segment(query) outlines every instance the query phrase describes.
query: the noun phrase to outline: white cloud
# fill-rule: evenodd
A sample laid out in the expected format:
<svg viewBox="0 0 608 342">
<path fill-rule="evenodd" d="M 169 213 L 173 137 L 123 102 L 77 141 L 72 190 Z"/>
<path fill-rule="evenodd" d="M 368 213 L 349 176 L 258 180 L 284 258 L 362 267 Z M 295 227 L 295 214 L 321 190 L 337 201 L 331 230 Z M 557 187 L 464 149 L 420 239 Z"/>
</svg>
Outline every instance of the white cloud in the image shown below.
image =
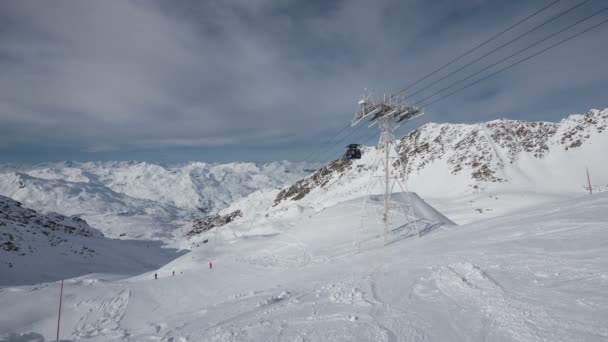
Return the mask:
<svg viewBox="0 0 608 342">
<path fill-rule="evenodd" d="M 238 0 L 215 2 L 77 1 L 54 1 L 51 5 L 27 0 L 0 3 L 0 11 L 6 19 L 0 28 L 0 146 L 22 143 L 62 143 L 77 144 L 88 150 L 153 146 L 240 144 L 285 144 L 314 136 L 326 128 L 345 126 L 356 106 L 356 98 L 365 87 L 395 90 L 429 71 L 531 11 L 535 4 L 516 0 L 510 8 L 500 1 L 425 2 L 378 1 L 308 2 L 250 1 Z M 546 99 L 571 89 L 582 88 L 606 80 L 608 49 L 598 43 L 607 33 L 605 28 L 578 41 L 574 49 L 560 49 L 542 62 L 517 69 L 496 81 L 485 83 L 484 87 L 497 88 L 495 95 L 474 99 L 469 91 L 429 110 L 429 117 L 457 121 L 479 117 L 484 113 L 509 113 L 542 106 L 559 116 L 566 113 Z M 586 102 L 602 98 L 601 94 L 587 97 Z"/>
</svg>

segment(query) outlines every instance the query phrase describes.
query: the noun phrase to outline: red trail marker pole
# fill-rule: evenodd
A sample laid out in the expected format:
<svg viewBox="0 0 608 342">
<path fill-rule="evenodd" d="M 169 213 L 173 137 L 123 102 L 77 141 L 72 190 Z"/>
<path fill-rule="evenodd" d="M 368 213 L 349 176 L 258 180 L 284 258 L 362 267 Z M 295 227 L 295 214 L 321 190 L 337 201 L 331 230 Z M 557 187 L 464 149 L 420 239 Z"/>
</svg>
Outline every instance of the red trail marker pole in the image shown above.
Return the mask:
<svg viewBox="0 0 608 342">
<path fill-rule="evenodd" d="M 59 310 L 58 315 L 57 330 L 56 341 L 59 341 L 60 324 L 61 312 L 62 301 L 63 287 L 63 281 L 64 283 L 63 279 L 61 282 L 61 286 L 59 302 Z"/>
<path fill-rule="evenodd" d="M 591 196 L 592 194 L 592 188 L 590 178 L 589 172 L 587 167 L 586 169 L 588 181 L 588 189 Z"/>
</svg>

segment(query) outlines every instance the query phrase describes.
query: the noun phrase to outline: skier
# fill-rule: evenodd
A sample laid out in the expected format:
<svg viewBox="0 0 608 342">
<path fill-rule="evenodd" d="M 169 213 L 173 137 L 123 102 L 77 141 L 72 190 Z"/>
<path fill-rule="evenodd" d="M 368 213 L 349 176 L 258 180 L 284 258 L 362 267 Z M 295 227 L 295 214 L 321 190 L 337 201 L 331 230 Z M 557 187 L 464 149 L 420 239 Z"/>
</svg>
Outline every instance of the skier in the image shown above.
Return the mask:
<svg viewBox="0 0 608 342">
<path fill-rule="evenodd" d="M 157 273 L 155 273 L 154 276 L 155 279 L 157 279 Z"/>
<path fill-rule="evenodd" d="M 172 276 L 175 276 L 175 271 L 172 271 Z"/>
<path fill-rule="evenodd" d="M 212 263 L 210 260 L 209 264 L 209 268 L 212 269 Z"/>
</svg>

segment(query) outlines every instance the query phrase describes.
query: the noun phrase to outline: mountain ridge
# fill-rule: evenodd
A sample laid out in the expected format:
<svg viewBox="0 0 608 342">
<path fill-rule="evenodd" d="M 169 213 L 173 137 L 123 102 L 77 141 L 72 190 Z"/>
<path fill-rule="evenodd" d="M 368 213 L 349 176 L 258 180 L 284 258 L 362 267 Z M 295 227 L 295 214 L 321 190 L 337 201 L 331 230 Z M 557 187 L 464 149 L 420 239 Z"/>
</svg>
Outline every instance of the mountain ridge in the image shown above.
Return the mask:
<svg viewBox="0 0 608 342">
<path fill-rule="evenodd" d="M 520 188 L 550 192 L 583 192 L 586 186 L 585 167 L 591 170 L 595 188 L 608 188 L 608 162 L 601 158 L 603 146 L 608 146 L 608 109 L 599 110 L 595 109 L 583 114 L 573 114 L 557 122 L 530 122 L 519 120 L 499 119 L 477 124 L 448 124 L 428 123 L 410 132 L 397 141 L 398 155 L 393 155 L 391 166 L 402 179 L 407 179 L 407 187 L 423 196 L 450 197 L 499 188 Z M 363 147 L 363 157 L 359 160 L 347 160 L 340 158 L 331 162 L 314 173 L 281 190 L 274 199 L 273 205 L 278 207 L 282 203 L 299 202 L 308 204 L 324 200 L 328 197 L 348 199 L 366 193 L 374 162 L 378 156 L 377 147 Z M 378 193 L 382 189 L 371 189 L 371 193 Z"/>
<path fill-rule="evenodd" d="M 26 207 L 22 203 L 0 195 L 0 286 L 20 284 L 30 284 L 68 278 L 96 272 L 110 272 L 126 274 L 135 274 L 165 263 L 179 255 L 175 250 L 162 248 L 158 242 L 144 241 L 130 241 L 110 239 L 106 237 L 98 230 L 92 227 L 84 220 L 76 216 L 66 216 L 56 213 L 43 214 Z"/>
</svg>

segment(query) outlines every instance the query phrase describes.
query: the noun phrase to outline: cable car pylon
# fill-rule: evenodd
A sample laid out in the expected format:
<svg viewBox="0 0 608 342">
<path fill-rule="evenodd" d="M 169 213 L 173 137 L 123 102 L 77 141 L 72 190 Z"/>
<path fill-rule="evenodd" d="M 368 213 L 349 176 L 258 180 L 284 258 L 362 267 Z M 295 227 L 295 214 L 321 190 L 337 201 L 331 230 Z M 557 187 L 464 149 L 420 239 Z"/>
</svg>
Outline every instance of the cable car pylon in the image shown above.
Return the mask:
<svg viewBox="0 0 608 342">
<path fill-rule="evenodd" d="M 408 104 L 403 97 L 399 98 L 384 95 L 381 99 L 375 99 L 366 93 L 359 102 L 359 109 L 352 122 L 352 128 L 366 121 L 370 127 L 377 125 L 381 132 L 377 147 L 382 153 L 378 154 L 374 163 L 369 185 L 364 201 L 364 209 L 362 213 L 361 223 L 363 226 L 363 217 L 366 211 L 367 201 L 376 184 L 374 178 L 378 179 L 383 187 L 382 208 L 381 216 L 383 224 L 383 232 L 384 246 L 394 242 L 393 235 L 400 231 L 408 235 L 413 229 L 416 235 L 420 236 L 414 215 L 412 203 L 405 182 L 401 182 L 399 175 L 392 166 L 391 159 L 399 158 L 394 131 L 401 125 L 423 114 L 421 110 Z M 405 196 L 405 201 L 394 201 L 392 195 L 396 185 Z M 400 212 L 404 218 L 403 222 L 397 222 L 392 214 L 396 211 Z M 380 169 L 384 169 L 383 176 L 374 177 Z"/>
</svg>

